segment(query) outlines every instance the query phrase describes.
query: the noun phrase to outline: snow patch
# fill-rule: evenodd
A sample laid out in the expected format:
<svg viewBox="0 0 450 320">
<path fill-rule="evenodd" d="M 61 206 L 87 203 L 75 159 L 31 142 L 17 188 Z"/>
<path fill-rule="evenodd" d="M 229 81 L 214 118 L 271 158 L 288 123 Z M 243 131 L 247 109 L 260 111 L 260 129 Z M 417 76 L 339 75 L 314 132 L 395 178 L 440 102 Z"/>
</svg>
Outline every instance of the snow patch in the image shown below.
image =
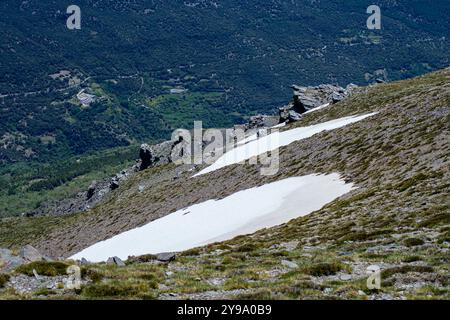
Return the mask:
<svg viewBox="0 0 450 320">
<path fill-rule="evenodd" d="M 341 118 L 310 126 L 297 128 L 281 132 L 276 132 L 266 136 L 256 139 L 256 135 L 249 137 L 241 142 L 237 147 L 227 152 L 220 157 L 210 166 L 193 176 L 195 177 L 215 171 L 230 165 L 241 163 L 249 159 L 290 144 L 296 141 L 312 137 L 312 136 L 321 132 L 337 129 L 353 123 L 361 121 L 378 113 L 377 112 L 358 116 L 353 116 Z"/>
<path fill-rule="evenodd" d="M 271 227 L 285 223 L 295 218 L 302 217 L 320 209 L 325 205 L 348 192 L 353 188 L 353 184 L 346 184 L 337 173 L 329 175 L 312 175 L 290 178 L 235 193 L 221 200 L 211 200 L 180 210 L 148 224 L 142 227 L 125 232 L 105 241 L 100 242 L 74 255 L 70 259 L 78 259 L 85 258 L 90 261 L 95 262 L 106 261 L 109 257 L 116 256 L 125 260 L 129 256 L 135 256 L 165 252 L 178 252 L 216 242 L 228 240 L 240 235 L 250 234 L 262 229 Z"/>
<path fill-rule="evenodd" d="M 307 114 L 318 111 L 319 110 L 323 109 L 331 105 L 329 104 L 331 103 L 327 103 L 327 104 L 322 105 L 316 108 L 314 108 L 305 112 L 304 114 Z"/>
</svg>

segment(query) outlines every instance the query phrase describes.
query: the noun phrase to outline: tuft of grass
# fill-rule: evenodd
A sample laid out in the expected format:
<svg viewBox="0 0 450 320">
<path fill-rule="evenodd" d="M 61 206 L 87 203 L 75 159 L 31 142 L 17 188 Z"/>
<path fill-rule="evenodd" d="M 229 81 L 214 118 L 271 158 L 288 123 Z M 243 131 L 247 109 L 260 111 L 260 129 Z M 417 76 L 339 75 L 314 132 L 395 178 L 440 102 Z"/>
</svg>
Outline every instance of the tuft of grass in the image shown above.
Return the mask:
<svg viewBox="0 0 450 320">
<path fill-rule="evenodd" d="M 24 274 L 28 276 L 34 276 L 33 269 L 40 275 L 45 276 L 55 276 L 66 275 L 67 273 L 66 271 L 69 266 L 68 264 L 61 262 L 36 261 L 38 262 L 34 262 L 20 266 L 14 270 L 18 273 Z"/>
<path fill-rule="evenodd" d="M 420 261 L 422 261 L 422 258 L 419 256 L 409 256 L 407 257 L 406 257 L 401 261 L 405 263 L 410 263 Z"/>
<path fill-rule="evenodd" d="M 377 230 L 369 233 L 365 232 L 351 232 L 346 235 L 340 239 L 339 240 L 340 243 L 348 241 L 352 241 L 355 242 L 371 240 L 377 238 L 377 237 L 390 234 L 393 231 L 390 229 L 380 229 L 382 230 Z"/>
<path fill-rule="evenodd" d="M 98 283 L 103 280 L 104 276 L 102 273 L 96 270 L 90 268 L 84 267 L 82 268 L 81 269 L 81 275 L 84 279 L 88 278 L 94 283 Z"/>
<path fill-rule="evenodd" d="M 8 274 L 0 274 L 0 288 L 3 288 L 6 284 L 9 281 L 10 277 Z"/>
<path fill-rule="evenodd" d="M 320 263 L 307 267 L 303 270 L 305 273 L 316 277 L 333 275 L 342 270 L 343 268 L 342 264 L 334 262 L 333 263 L 329 263 L 325 262 L 326 263 Z"/>
<path fill-rule="evenodd" d="M 127 298 L 135 297 L 144 296 L 148 299 L 149 289 L 150 289 L 147 283 L 132 283 L 120 281 L 113 281 L 105 283 L 92 284 L 85 286 L 82 290 L 81 295 L 87 298 L 91 298 L 95 299 L 102 298 Z"/>
<path fill-rule="evenodd" d="M 407 247 L 411 247 L 423 245 L 425 243 L 422 239 L 416 238 L 409 238 L 405 240 L 404 243 Z"/>
<path fill-rule="evenodd" d="M 258 248 L 256 244 L 254 243 L 248 243 L 241 245 L 234 249 L 233 251 L 238 252 L 250 252 L 256 250 Z"/>
<path fill-rule="evenodd" d="M 241 294 L 236 297 L 239 300 L 272 300 L 274 299 L 273 294 L 270 290 L 266 289 L 261 289 L 254 292 Z"/>
<path fill-rule="evenodd" d="M 34 292 L 33 295 L 38 296 L 47 296 L 54 295 L 57 293 L 53 290 L 45 288 L 41 288 Z"/>
<path fill-rule="evenodd" d="M 127 264 L 142 263 L 146 263 L 151 262 L 157 259 L 156 256 L 151 254 L 146 254 L 148 255 L 136 256 L 138 257 L 133 256 L 129 257 L 128 258 L 126 262 Z"/>
<path fill-rule="evenodd" d="M 383 278 L 388 278 L 396 274 L 403 274 L 412 272 L 425 273 L 430 273 L 435 272 L 433 268 L 429 266 L 403 266 L 399 267 L 396 267 L 383 270 L 381 274 Z"/>
<path fill-rule="evenodd" d="M 188 250 L 182 253 L 183 256 L 197 256 L 201 254 L 202 252 L 203 251 L 199 248 L 194 248 L 189 250 Z"/>
<path fill-rule="evenodd" d="M 442 224 L 446 224 L 450 223 L 450 215 L 448 212 L 444 212 L 433 216 L 422 222 L 417 226 L 422 227 L 433 227 Z"/>
<path fill-rule="evenodd" d="M 396 188 L 399 192 L 403 192 L 422 181 L 427 179 L 429 177 L 423 173 L 420 173 L 410 178 L 403 181 L 396 186 Z"/>
</svg>

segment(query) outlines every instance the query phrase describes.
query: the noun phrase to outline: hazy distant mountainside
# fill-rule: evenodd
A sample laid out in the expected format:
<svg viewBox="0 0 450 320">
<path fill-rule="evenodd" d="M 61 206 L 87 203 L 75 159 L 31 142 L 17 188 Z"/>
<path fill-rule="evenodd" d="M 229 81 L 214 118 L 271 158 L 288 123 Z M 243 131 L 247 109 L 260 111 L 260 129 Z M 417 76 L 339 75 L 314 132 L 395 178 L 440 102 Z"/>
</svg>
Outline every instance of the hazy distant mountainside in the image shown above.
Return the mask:
<svg viewBox="0 0 450 320">
<path fill-rule="evenodd" d="M 392 80 L 414 76 L 449 65 L 449 1 L 377 1 L 382 11 L 382 30 L 368 31 L 366 9 L 373 1 L 350 0 L 346 1 L 235 0 L 223 1 L 163 1 L 81 0 L 75 3 L 81 7 L 82 21 L 81 30 L 66 29 L 66 8 L 73 2 L 64 0 L 33 0 L 25 1 L 5 0 L 0 3 L 2 37 L 0 44 L 0 163 L 36 159 L 42 162 L 143 141 L 154 141 L 167 138 L 173 129 L 192 126 L 193 120 L 202 120 L 205 127 L 228 126 L 258 112 L 269 112 L 286 101 L 292 82 L 301 84 L 338 83 L 344 86 L 351 82 L 362 84 L 374 82 L 377 78 Z M 83 95 L 76 96 L 84 89 Z"/>
<path fill-rule="evenodd" d="M 0 247 L 12 249 L 0 249 L 2 258 L 22 266 L 12 273 L 6 264 L 0 297 L 11 298 L 36 296 L 45 297 L 148 299 L 209 299 L 238 298 L 261 299 L 405 299 L 412 298 L 449 299 L 449 221 L 450 87 L 450 68 L 412 79 L 358 88 L 344 100 L 304 115 L 300 119 L 281 128 L 281 135 L 359 115 L 369 115 L 353 123 L 314 134 L 280 147 L 279 172 L 271 176 L 261 176 L 261 164 L 232 164 L 198 176 L 204 166 L 165 164 L 137 172 L 107 195 L 103 202 L 87 211 L 63 216 L 44 216 L 32 218 L 12 218 L 0 220 Z M 180 231 L 154 229 L 151 233 L 141 232 L 141 236 L 154 237 L 155 241 L 130 241 L 111 248 L 116 256 L 124 246 L 132 249 L 150 244 L 162 246 L 180 236 L 196 235 L 192 228 L 199 227 L 204 232 L 210 230 L 208 214 L 214 215 L 221 201 L 245 192 L 293 178 L 332 174 L 340 174 L 349 190 L 323 207 L 306 215 L 301 215 L 310 201 L 293 206 L 288 203 L 306 196 L 302 193 L 280 198 L 277 189 L 261 200 L 284 201 L 286 206 L 274 213 L 282 215 L 291 210 L 298 217 L 282 225 L 262 229 L 250 235 L 242 235 L 225 242 L 214 243 L 174 254 L 152 254 L 129 258 L 126 262 L 114 257 L 106 263 L 79 262 L 82 267 L 82 288 L 78 291 L 66 291 L 57 284 L 70 262 L 67 258 L 93 245 L 100 245 L 100 253 L 107 249 L 102 241 L 146 225 L 166 221 L 181 211 L 186 219 L 195 218 L 201 205 L 208 204 L 204 220 L 195 225 L 168 225 Z M 28 264 L 14 252 L 32 251 L 18 248 L 31 244 L 43 254 L 61 260 Z M 257 198 L 250 197 L 237 213 L 230 210 L 223 212 L 222 221 L 246 214 L 259 205 Z M 377 289 L 367 287 L 367 270 L 381 269 L 381 287 Z M 41 275 L 47 275 L 45 285 L 51 284 L 52 289 L 42 290 L 42 282 L 34 281 L 33 268 Z M 311 199 L 320 198 L 330 190 L 328 185 L 307 195 Z"/>
</svg>

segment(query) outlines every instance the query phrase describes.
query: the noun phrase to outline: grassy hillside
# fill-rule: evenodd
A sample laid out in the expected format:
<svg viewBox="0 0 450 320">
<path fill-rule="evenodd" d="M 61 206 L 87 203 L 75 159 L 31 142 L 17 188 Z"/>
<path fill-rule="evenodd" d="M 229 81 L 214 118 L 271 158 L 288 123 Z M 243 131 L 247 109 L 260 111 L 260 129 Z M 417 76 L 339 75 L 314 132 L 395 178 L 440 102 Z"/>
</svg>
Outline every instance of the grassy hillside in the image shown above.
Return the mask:
<svg viewBox="0 0 450 320">
<path fill-rule="evenodd" d="M 258 166 L 234 165 L 191 180 L 189 173 L 174 181 L 175 166 L 160 167 L 140 173 L 115 192 L 105 204 L 88 212 L 63 218 L 10 219 L 0 222 L 0 246 L 17 247 L 30 242 L 49 255 L 68 256 L 87 246 L 116 234 L 139 226 L 181 208 L 210 199 L 220 198 L 241 190 L 289 177 L 317 173 L 339 172 L 356 185 L 356 189 L 311 215 L 294 220 L 284 225 L 216 244 L 182 253 L 174 263 L 157 265 L 151 257 L 130 260 L 125 268 L 97 264 L 86 267 L 86 274 L 95 275 L 96 281 L 86 284 L 74 298 L 225 298 L 256 298 L 269 299 L 308 298 L 393 299 L 416 298 L 449 299 L 449 209 L 450 175 L 449 170 L 450 68 L 422 77 L 364 88 L 347 100 L 307 116 L 292 126 L 301 126 L 343 116 L 378 111 L 373 118 L 333 131 L 325 132 L 282 148 L 279 175 L 261 178 Z M 367 289 L 365 269 L 373 263 L 382 266 L 382 289 L 374 291 Z M 282 259 L 296 263 L 297 267 L 291 269 L 283 264 Z M 141 194 L 136 186 L 144 182 L 148 188 Z"/>
</svg>

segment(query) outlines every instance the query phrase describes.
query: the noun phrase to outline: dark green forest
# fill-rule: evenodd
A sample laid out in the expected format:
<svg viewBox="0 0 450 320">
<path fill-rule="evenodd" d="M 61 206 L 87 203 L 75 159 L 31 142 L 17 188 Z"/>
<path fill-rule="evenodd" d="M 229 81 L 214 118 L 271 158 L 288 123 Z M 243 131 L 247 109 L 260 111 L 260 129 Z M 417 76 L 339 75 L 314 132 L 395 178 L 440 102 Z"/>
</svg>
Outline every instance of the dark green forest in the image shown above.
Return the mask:
<svg viewBox="0 0 450 320">
<path fill-rule="evenodd" d="M 7 163 L 35 159 L 44 162 L 58 158 L 145 141 L 151 142 L 167 138 L 173 129 L 192 125 L 192 120 L 203 120 L 206 126 L 229 126 L 259 112 L 270 113 L 289 100 L 291 84 L 313 85 L 323 83 L 337 83 L 344 86 L 349 83 L 366 84 L 381 76 L 389 80 L 411 77 L 448 65 L 450 23 L 448 1 L 376 1 L 382 10 L 382 30 L 368 30 L 366 7 L 374 1 L 347 0 L 299 1 L 275 0 L 267 1 L 241 0 L 188 2 L 175 0 L 163 1 L 82 0 L 76 1 L 82 12 L 82 30 L 68 30 L 66 8 L 74 1 L 56 0 L 4 1 L 0 3 L 2 37 L 0 43 L 0 142 L 4 147 L 0 155 L 0 162 Z M 78 91 L 87 88 L 94 91 L 100 99 L 88 108 L 82 108 L 74 98 Z M 172 87 L 189 90 L 173 99 L 166 96 Z M 69 70 L 70 77 L 56 79 L 51 76 Z"/>
</svg>

